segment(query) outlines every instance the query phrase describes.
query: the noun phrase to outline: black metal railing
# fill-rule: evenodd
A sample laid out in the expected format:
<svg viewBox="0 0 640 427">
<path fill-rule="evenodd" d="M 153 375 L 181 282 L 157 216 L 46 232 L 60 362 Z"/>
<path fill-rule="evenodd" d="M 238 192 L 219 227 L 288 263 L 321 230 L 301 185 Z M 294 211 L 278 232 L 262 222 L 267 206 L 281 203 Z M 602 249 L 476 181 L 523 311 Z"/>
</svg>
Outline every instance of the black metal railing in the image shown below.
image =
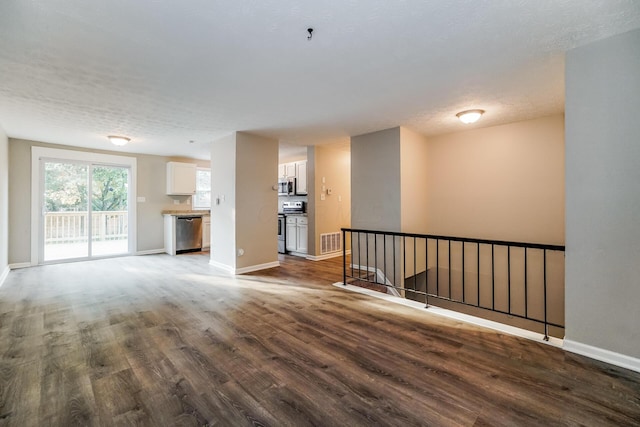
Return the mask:
<svg viewBox="0 0 640 427">
<path fill-rule="evenodd" d="M 521 319 L 520 327 L 536 330 L 532 325 L 544 326 L 544 339 L 548 341 L 550 327 L 564 330 L 564 246 L 421 234 L 343 228 L 343 283 L 382 289 L 389 293 L 425 303 L 426 308 L 435 302 L 453 309 L 469 306 L 507 317 L 498 320 L 508 324 L 512 319 Z M 351 251 L 350 262 L 347 257 L 347 246 Z"/>
</svg>

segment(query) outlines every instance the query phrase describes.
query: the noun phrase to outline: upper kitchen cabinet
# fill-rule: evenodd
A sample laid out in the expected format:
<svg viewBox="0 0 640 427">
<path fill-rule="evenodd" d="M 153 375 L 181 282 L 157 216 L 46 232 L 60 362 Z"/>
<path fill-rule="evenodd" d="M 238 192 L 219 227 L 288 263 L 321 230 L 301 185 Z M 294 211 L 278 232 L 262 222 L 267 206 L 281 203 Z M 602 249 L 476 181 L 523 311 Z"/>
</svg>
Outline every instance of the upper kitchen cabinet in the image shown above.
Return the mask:
<svg viewBox="0 0 640 427">
<path fill-rule="evenodd" d="M 296 177 L 296 164 L 295 162 L 293 163 L 288 163 L 284 164 L 285 170 L 285 178 L 291 178 Z"/>
<path fill-rule="evenodd" d="M 299 162 L 295 162 L 296 194 L 305 195 L 307 194 L 307 161 L 301 161 Z"/>
<path fill-rule="evenodd" d="M 294 178 L 296 173 L 295 161 L 290 163 L 286 163 L 280 164 L 278 166 L 278 177 L 281 178 Z"/>
<path fill-rule="evenodd" d="M 191 163 L 169 162 L 167 164 L 167 189 L 166 193 L 169 195 L 192 195 L 196 193 L 196 165 Z"/>
<path fill-rule="evenodd" d="M 299 161 L 287 163 L 279 164 L 278 169 L 278 174 L 279 178 L 295 178 L 296 182 L 295 195 L 307 195 L 308 191 L 307 186 L 307 160 L 303 161 Z"/>
</svg>

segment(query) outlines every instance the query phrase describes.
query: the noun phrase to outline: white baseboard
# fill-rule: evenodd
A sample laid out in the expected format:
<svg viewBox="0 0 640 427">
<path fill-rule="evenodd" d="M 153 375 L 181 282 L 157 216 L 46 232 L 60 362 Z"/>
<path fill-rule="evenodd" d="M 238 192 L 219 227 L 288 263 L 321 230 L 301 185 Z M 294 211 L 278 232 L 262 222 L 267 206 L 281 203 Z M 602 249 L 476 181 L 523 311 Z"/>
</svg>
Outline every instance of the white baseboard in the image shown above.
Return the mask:
<svg viewBox="0 0 640 427">
<path fill-rule="evenodd" d="M 166 253 L 165 249 L 164 248 L 162 249 L 157 249 L 141 251 L 138 251 L 134 254 L 138 256 L 143 255 L 148 255 L 157 254 Z"/>
<path fill-rule="evenodd" d="M 230 266 L 216 261 L 211 260 L 210 259 L 209 264 L 230 274 L 234 274 L 235 268 Z"/>
<path fill-rule="evenodd" d="M 8 266 L 11 270 L 25 268 L 35 266 L 38 264 L 33 264 L 29 262 L 24 262 L 22 263 L 17 263 L 9 264 L 9 266 Z"/>
<path fill-rule="evenodd" d="M 270 268 L 279 267 L 280 263 L 277 261 L 256 265 L 240 268 L 236 268 L 214 261 L 209 260 L 209 264 L 215 267 L 225 271 L 230 274 L 237 275 L 251 272 Z"/>
<path fill-rule="evenodd" d="M 314 261 L 317 261 L 329 259 L 337 257 L 341 257 L 343 254 L 342 250 L 337 252 L 334 252 L 326 254 L 319 255 L 317 256 L 312 255 L 308 255 L 307 254 L 306 259 Z M 346 253 L 347 255 L 351 253 L 351 251 L 347 249 Z"/>
<path fill-rule="evenodd" d="M 242 274 L 260 270 L 272 268 L 279 267 L 280 265 L 279 261 L 275 261 L 273 262 L 256 265 L 235 269 L 234 274 L 239 275 L 237 274 Z"/>
<path fill-rule="evenodd" d="M 554 337 L 549 337 L 549 341 L 545 341 L 543 334 L 538 333 L 489 320 L 446 309 L 431 305 L 426 309 L 424 303 L 387 294 L 382 293 L 368 289 L 350 285 L 345 286 L 339 282 L 332 285 L 342 289 L 368 295 L 377 298 L 382 299 L 405 306 L 417 309 L 426 314 L 433 314 L 442 316 L 509 334 L 556 347 L 562 347 L 562 340 Z"/>
<path fill-rule="evenodd" d="M 4 269 L 0 275 L 0 287 L 1 287 L 8 275 L 10 270 L 10 267 L 7 265 Z"/>
<path fill-rule="evenodd" d="M 578 354 L 597 360 L 638 372 L 640 372 L 640 359 L 622 354 L 570 340 L 565 339 L 564 342 L 563 349 L 569 352 Z"/>
</svg>

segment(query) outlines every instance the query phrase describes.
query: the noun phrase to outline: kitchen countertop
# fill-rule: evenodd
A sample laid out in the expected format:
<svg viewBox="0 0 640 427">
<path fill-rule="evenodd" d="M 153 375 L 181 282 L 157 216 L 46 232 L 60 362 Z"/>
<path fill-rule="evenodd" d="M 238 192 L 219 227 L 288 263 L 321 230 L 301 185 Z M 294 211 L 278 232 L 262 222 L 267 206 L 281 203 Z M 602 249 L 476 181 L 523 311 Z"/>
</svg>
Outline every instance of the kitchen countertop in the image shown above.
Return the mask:
<svg viewBox="0 0 640 427">
<path fill-rule="evenodd" d="M 208 210 L 163 210 L 162 213 L 163 215 L 182 216 L 210 216 L 210 211 Z"/>
</svg>

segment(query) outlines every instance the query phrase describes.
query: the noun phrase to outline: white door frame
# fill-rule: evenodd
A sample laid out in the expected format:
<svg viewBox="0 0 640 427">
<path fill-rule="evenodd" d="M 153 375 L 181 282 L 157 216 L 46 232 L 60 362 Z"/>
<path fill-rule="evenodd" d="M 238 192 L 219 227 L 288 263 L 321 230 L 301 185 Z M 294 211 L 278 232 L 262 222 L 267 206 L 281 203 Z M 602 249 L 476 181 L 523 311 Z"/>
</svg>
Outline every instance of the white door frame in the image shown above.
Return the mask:
<svg viewBox="0 0 640 427">
<path fill-rule="evenodd" d="M 43 232 L 41 224 L 43 198 L 41 194 L 42 190 L 42 179 L 40 167 L 40 160 L 77 161 L 110 165 L 130 168 L 129 189 L 128 193 L 129 229 L 128 244 L 129 254 L 136 254 L 137 238 L 136 226 L 137 218 L 136 212 L 137 164 L 137 159 L 133 157 L 102 154 L 98 153 L 34 146 L 32 147 L 31 178 L 31 257 L 30 265 L 37 265 L 42 263 L 40 247 L 41 236 Z"/>
</svg>

